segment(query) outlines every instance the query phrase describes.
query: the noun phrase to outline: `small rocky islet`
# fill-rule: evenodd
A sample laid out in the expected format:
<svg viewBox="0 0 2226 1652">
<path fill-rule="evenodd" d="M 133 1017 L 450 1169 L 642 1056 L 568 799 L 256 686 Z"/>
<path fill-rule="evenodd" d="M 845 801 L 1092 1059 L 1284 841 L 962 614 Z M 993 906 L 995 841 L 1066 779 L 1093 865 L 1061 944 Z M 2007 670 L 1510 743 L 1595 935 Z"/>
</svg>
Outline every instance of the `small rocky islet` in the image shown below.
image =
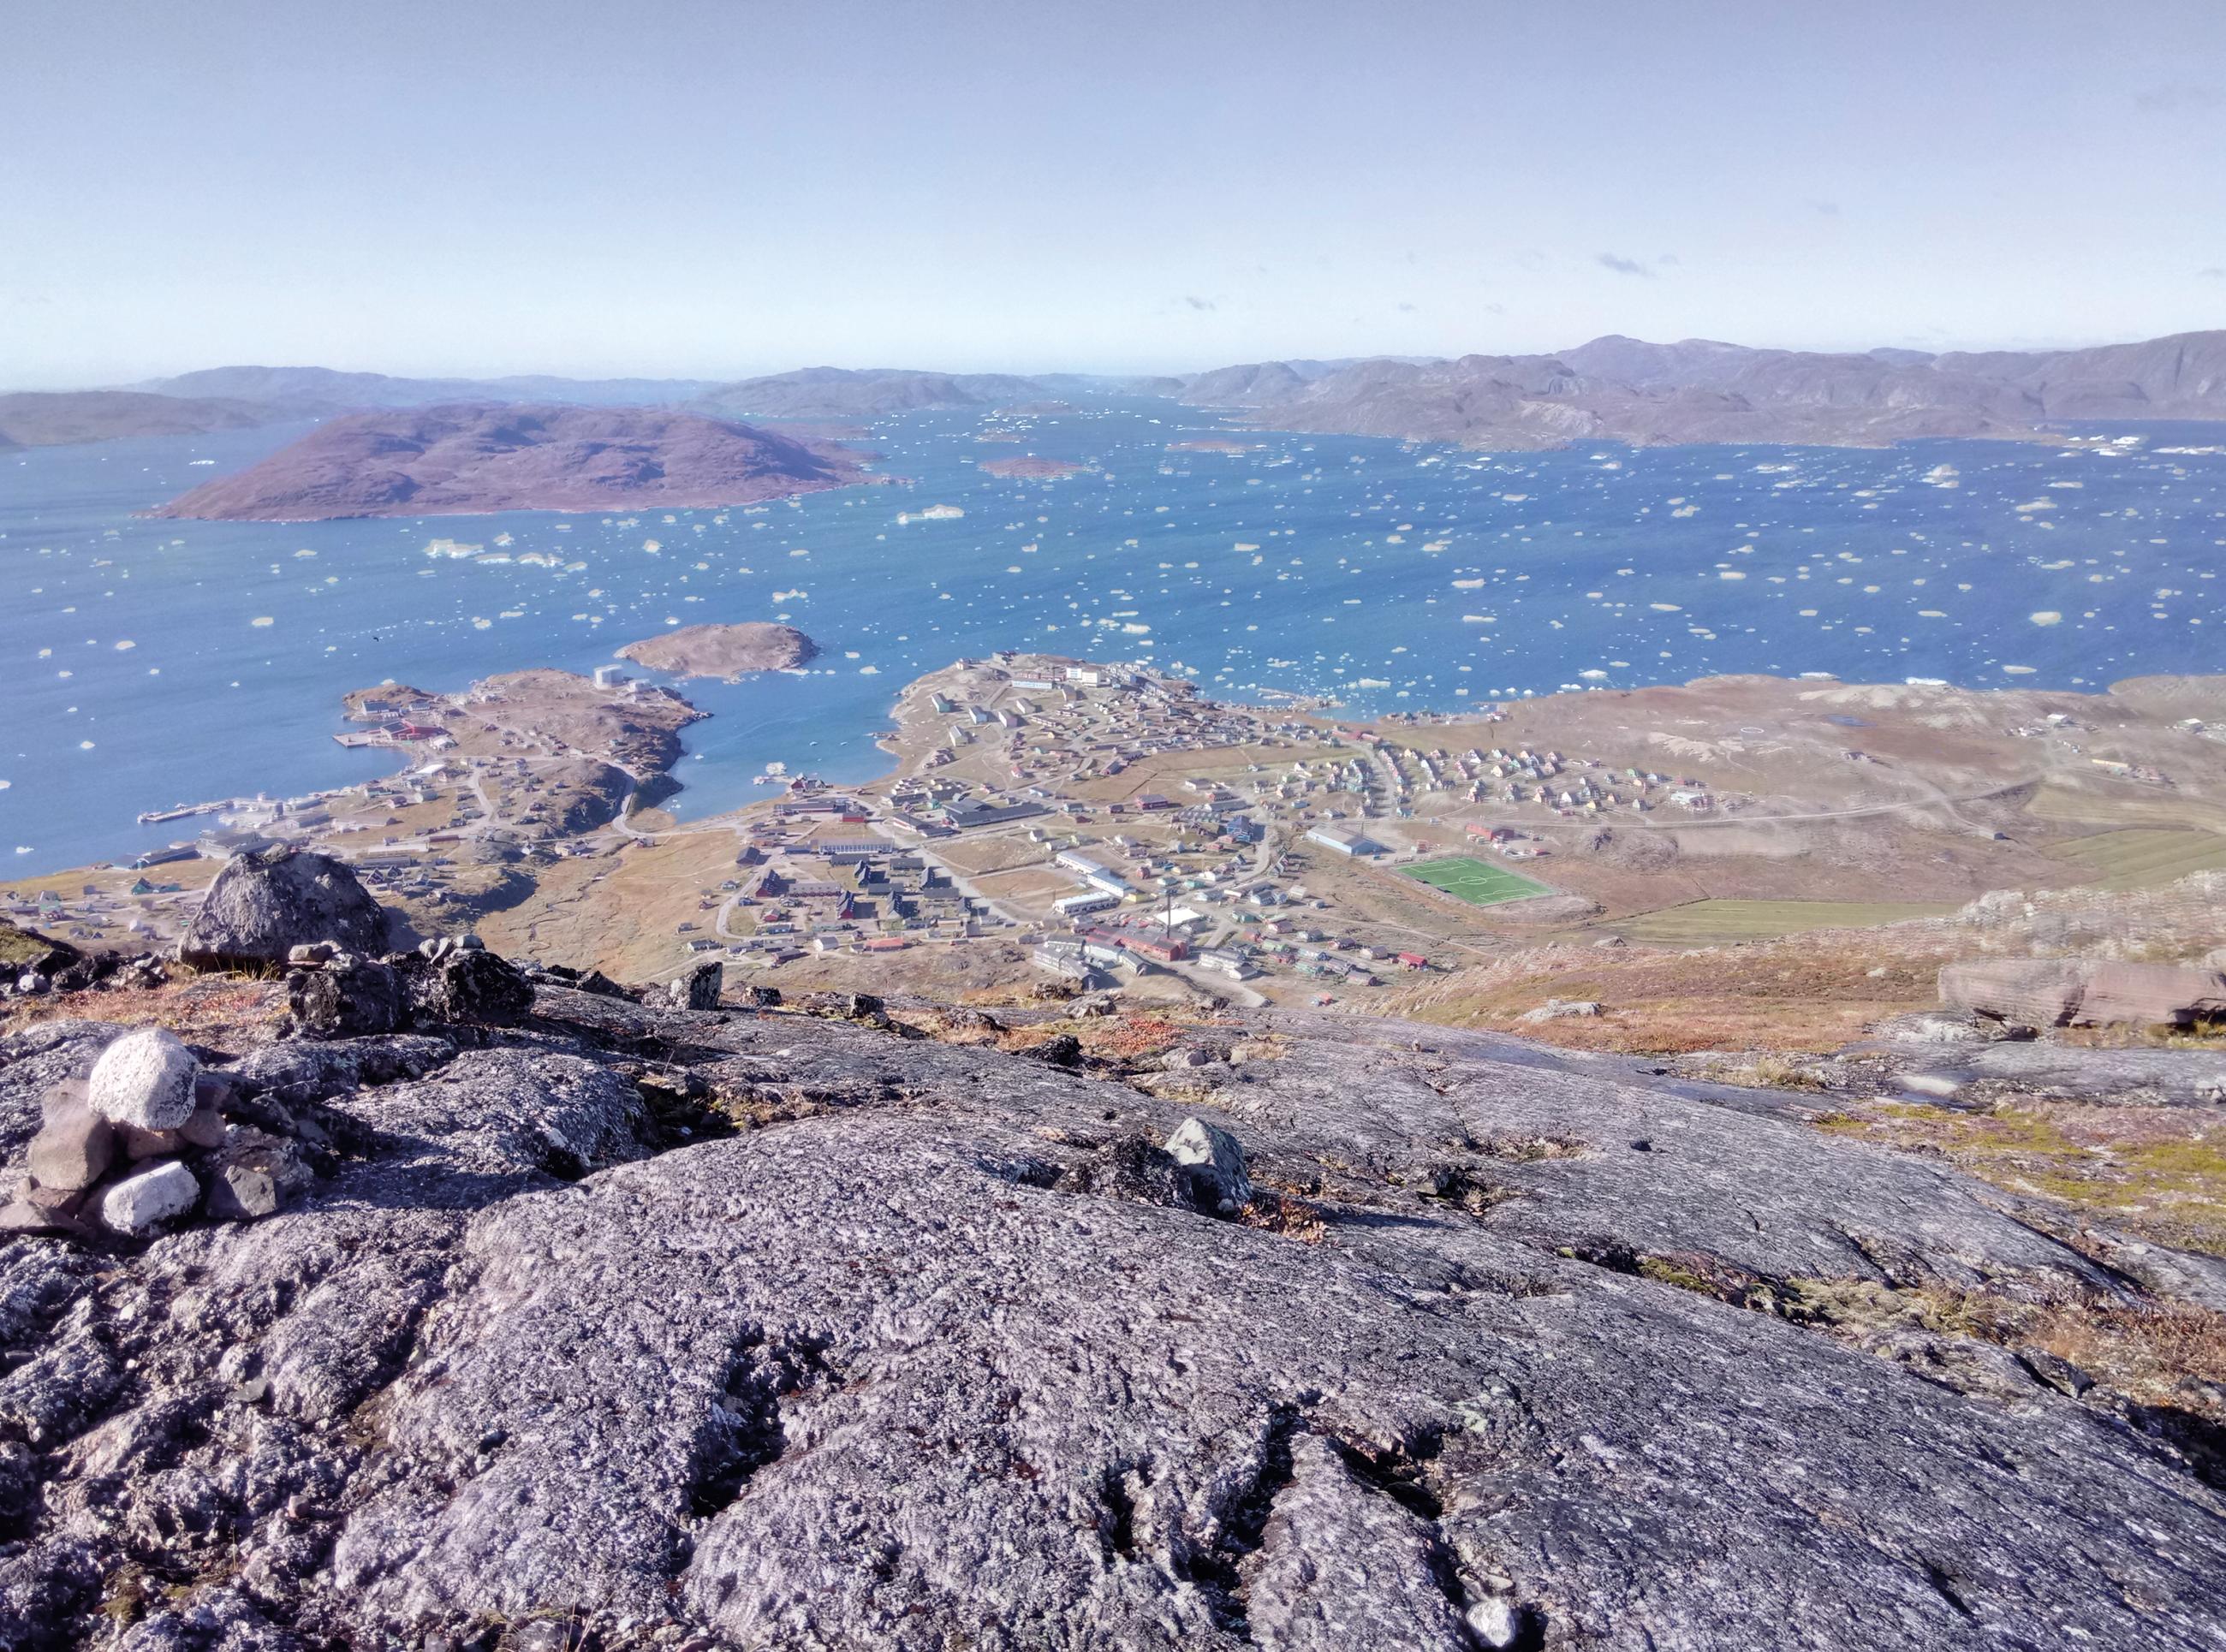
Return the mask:
<svg viewBox="0 0 2226 1652">
<path fill-rule="evenodd" d="M 229 862 L 177 958 L 90 958 L 18 936 L 29 962 L 0 1049 L 0 1145 L 19 1172 L 0 1258 L 10 1367 L 0 1382 L 0 1644 L 150 1648 L 818 1646 L 1332 1647 L 2212 1645 L 2226 1596 L 2217 1382 L 2191 1366 L 2168 1395 L 2108 1363 L 2108 1325 L 2166 1322 L 2193 1349 L 2226 1311 L 2226 1264 L 2115 1236 L 1926 1160 L 1834 1138 L 1784 1093 L 1726 1088 L 1488 1035 L 1298 1010 L 1148 1014 L 1094 993 L 998 1008 L 723 987 L 716 963 L 646 988 L 496 955 L 467 936 L 416 940 L 327 856 L 277 849 Z M 1915 1037 L 2000 1039 L 2000 1022 L 1950 1007 Z M 2063 1326 L 2083 1314 L 2090 1351 L 2068 1357 Z M 2033 982 L 1967 981 L 1973 1002 Z"/>
<path fill-rule="evenodd" d="M 620 647 L 616 656 L 674 677 L 715 677 L 733 681 L 758 671 L 794 670 L 810 662 L 819 651 L 811 639 L 792 626 L 769 622 L 747 621 L 730 623 L 710 623 L 683 626 Z"/>
</svg>

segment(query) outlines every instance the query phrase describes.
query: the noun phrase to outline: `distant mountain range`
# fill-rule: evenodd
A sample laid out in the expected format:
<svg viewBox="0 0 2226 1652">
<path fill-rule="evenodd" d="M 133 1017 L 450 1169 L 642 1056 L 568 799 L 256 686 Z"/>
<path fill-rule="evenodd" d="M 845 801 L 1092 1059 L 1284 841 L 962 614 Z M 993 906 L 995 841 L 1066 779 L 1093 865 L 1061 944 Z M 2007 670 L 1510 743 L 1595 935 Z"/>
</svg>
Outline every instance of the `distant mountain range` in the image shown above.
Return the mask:
<svg viewBox="0 0 2226 1652">
<path fill-rule="evenodd" d="M 735 381 L 640 378 L 574 379 L 537 375 L 481 379 L 400 378 L 313 367 L 227 366 L 149 381 L 132 391 L 266 410 L 270 420 L 328 416 L 335 413 L 451 403 L 563 403 L 594 406 L 667 406 L 721 417 L 810 420 L 855 419 L 925 410 L 957 410 L 1018 405 L 1054 396 L 1122 394 L 1173 396 L 1188 382 L 1181 378 L 1124 378 L 1065 373 L 1031 377 L 1000 374 L 957 374 L 915 370 L 816 367 Z"/>
<path fill-rule="evenodd" d="M 1190 405 L 1241 412 L 1259 427 L 1439 441 L 1490 449 L 1538 449 L 1600 439 L 1644 445 L 1749 442 L 1870 447 L 1922 436 L 2033 436 L 2047 423 L 2093 419 L 2226 419 L 2226 332 L 2207 332 L 2073 352 L 1927 354 L 1899 349 L 1842 355 L 1759 349 L 1702 340 L 1661 345 L 1612 335 L 1555 355 L 1470 356 L 1450 361 L 1364 360 L 1318 373 L 1298 363 L 1269 362 L 1219 369 L 1189 380 L 1180 398 Z"/>
<path fill-rule="evenodd" d="M 281 407 L 305 417 L 372 409 L 420 406 L 444 403 L 565 403 L 583 405 L 680 405 L 718 388 L 716 380 L 638 378 L 581 379 L 532 375 L 485 379 L 398 378 L 370 372 L 345 372 L 321 367 L 226 366 L 194 372 L 131 387 L 168 396 L 229 398 Z"/>
<path fill-rule="evenodd" d="M 868 480 L 855 455 L 837 447 L 674 410 L 446 403 L 433 408 L 383 410 L 335 418 L 245 471 L 212 480 L 149 513 L 159 517 L 226 520 L 308 521 L 346 518 L 475 513 L 514 510 L 675 509 L 741 505 Z"/>
<path fill-rule="evenodd" d="M 63 445 L 138 436 L 178 436 L 253 427 L 273 422 L 272 410 L 264 404 L 226 398 L 176 397 L 135 391 L 0 393 L 0 449 Z"/>
<path fill-rule="evenodd" d="M 1042 380 L 1008 375 L 957 375 L 906 370 L 858 370 L 818 367 L 735 382 L 707 390 L 688 402 L 690 408 L 720 416 L 809 419 L 871 417 L 912 410 L 986 407 L 1040 399 L 1048 392 Z"/>
<path fill-rule="evenodd" d="M 2226 419 L 2226 332 L 2204 332 L 2077 351 L 1929 353 L 1897 348 L 1838 354 L 1765 349 L 1697 339 L 1662 345 L 1612 334 L 1555 354 L 1271 361 L 1228 366 L 1181 378 L 1123 378 L 1066 373 L 1030 376 L 821 367 L 728 382 L 704 379 L 412 378 L 309 367 L 220 366 L 122 390 L 0 396 L 0 447 L 38 446 L 119 436 L 193 434 L 362 411 L 452 403 L 663 407 L 724 419 L 862 420 L 923 410 L 1021 410 L 1053 401 L 1115 395 L 1164 397 L 1237 415 L 1257 427 L 1447 442 L 1480 448 L 1533 449 L 1597 440 L 1647 445 L 1747 442 L 1870 446 L 1922 436 L 2032 437 L 2051 423 L 2085 419 Z"/>
</svg>

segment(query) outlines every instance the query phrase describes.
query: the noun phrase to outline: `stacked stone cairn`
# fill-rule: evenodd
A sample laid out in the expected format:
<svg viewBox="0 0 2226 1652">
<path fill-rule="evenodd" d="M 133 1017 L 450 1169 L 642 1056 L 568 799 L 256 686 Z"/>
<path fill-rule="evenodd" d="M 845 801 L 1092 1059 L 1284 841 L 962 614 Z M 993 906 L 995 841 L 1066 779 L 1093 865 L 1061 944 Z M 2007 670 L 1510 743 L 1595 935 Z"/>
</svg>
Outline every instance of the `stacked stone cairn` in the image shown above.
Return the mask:
<svg viewBox="0 0 2226 1652">
<path fill-rule="evenodd" d="M 42 1124 L 29 1145 L 23 1173 L 11 1201 L 0 1209 L 0 1231 L 147 1237 L 197 1213 L 212 1220 L 245 1222 L 272 1215 L 311 1179 L 296 1142 L 253 1123 L 232 1116 L 239 1094 L 226 1073 L 204 1068 L 192 1050 L 168 1030 L 149 1027 L 127 1032 L 105 1047 L 86 1074 L 52 1084 L 42 1099 Z"/>
</svg>

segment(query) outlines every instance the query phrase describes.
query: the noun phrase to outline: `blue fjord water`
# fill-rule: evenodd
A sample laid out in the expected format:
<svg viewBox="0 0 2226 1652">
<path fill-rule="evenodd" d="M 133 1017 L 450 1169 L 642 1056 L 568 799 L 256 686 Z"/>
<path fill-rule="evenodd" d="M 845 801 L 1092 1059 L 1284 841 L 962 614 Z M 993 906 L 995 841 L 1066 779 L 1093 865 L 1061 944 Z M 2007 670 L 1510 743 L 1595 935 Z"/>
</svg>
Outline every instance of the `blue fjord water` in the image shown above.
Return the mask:
<svg viewBox="0 0 2226 1652">
<path fill-rule="evenodd" d="M 1333 695 L 1354 711 L 1440 710 L 1564 686 L 1625 686 L 1742 670 L 2087 689 L 2136 673 L 2226 670 L 2226 625 L 2216 574 L 2226 543 L 2226 432 L 2215 425 L 2096 427 L 2075 448 L 1932 441 L 1881 450 L 1715 447 L 1490 456 L 1383 440 L 1229 431 L 1209 416 L 1145 401 L 1025 419 L 935 412 L 881 421 L 865 441 L 906 486 L 852 489 L 759 507 L 676 512 L 536 513 L 291 524 L 156 522 L 134 514 L 277 448 L 296 429 L 37 449 L 0 457 L 0 876 L 132 855 L 190 829 L 136 824 L 137 810 L 230 795 L 294 795 L 388 772 L 394 758 L 336 747 L 340 694 L 388 679 L 447 691 L 494 671 L 545 664 L 585 671 L 623 644 L 681 623 L 782 618 L 822 645 L 810 672 L 684 688 L 714 717 L 688 731 L 677 811 L 692 817 L 742 803 L 767 759 L 852 782 L 887 766 L 870 739 L 902 683 L 955 659 L 1008 647 L 1154 661 L 1225 696 Z M 1084 462 L 1091 469 L 1057 481 L 996 480 L 979 462 L 1022 452 Z M 1250 444 L 1237 454 L 1172 447 L 1203 436 Z"/>
</svg>

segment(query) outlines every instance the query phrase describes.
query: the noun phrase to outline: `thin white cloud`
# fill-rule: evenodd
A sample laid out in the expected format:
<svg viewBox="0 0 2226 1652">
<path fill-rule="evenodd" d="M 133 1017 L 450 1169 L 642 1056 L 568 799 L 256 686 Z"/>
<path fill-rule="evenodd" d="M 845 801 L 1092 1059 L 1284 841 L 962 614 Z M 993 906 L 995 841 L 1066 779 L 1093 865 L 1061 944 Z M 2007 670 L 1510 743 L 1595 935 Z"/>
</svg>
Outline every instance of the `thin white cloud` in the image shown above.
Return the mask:
<svg viewBox="0 0 2226 1652">
<path fill-rule="evenodd" d="M 2175 83 L 2152 87 L 2135 94 L 2134 100 L 2137 107 L 2150 112 L 2163 112 L 2184 109 L 2205 109 L 2226 107 L 2226 88 L 2191 83 Z"/>
</svg>

